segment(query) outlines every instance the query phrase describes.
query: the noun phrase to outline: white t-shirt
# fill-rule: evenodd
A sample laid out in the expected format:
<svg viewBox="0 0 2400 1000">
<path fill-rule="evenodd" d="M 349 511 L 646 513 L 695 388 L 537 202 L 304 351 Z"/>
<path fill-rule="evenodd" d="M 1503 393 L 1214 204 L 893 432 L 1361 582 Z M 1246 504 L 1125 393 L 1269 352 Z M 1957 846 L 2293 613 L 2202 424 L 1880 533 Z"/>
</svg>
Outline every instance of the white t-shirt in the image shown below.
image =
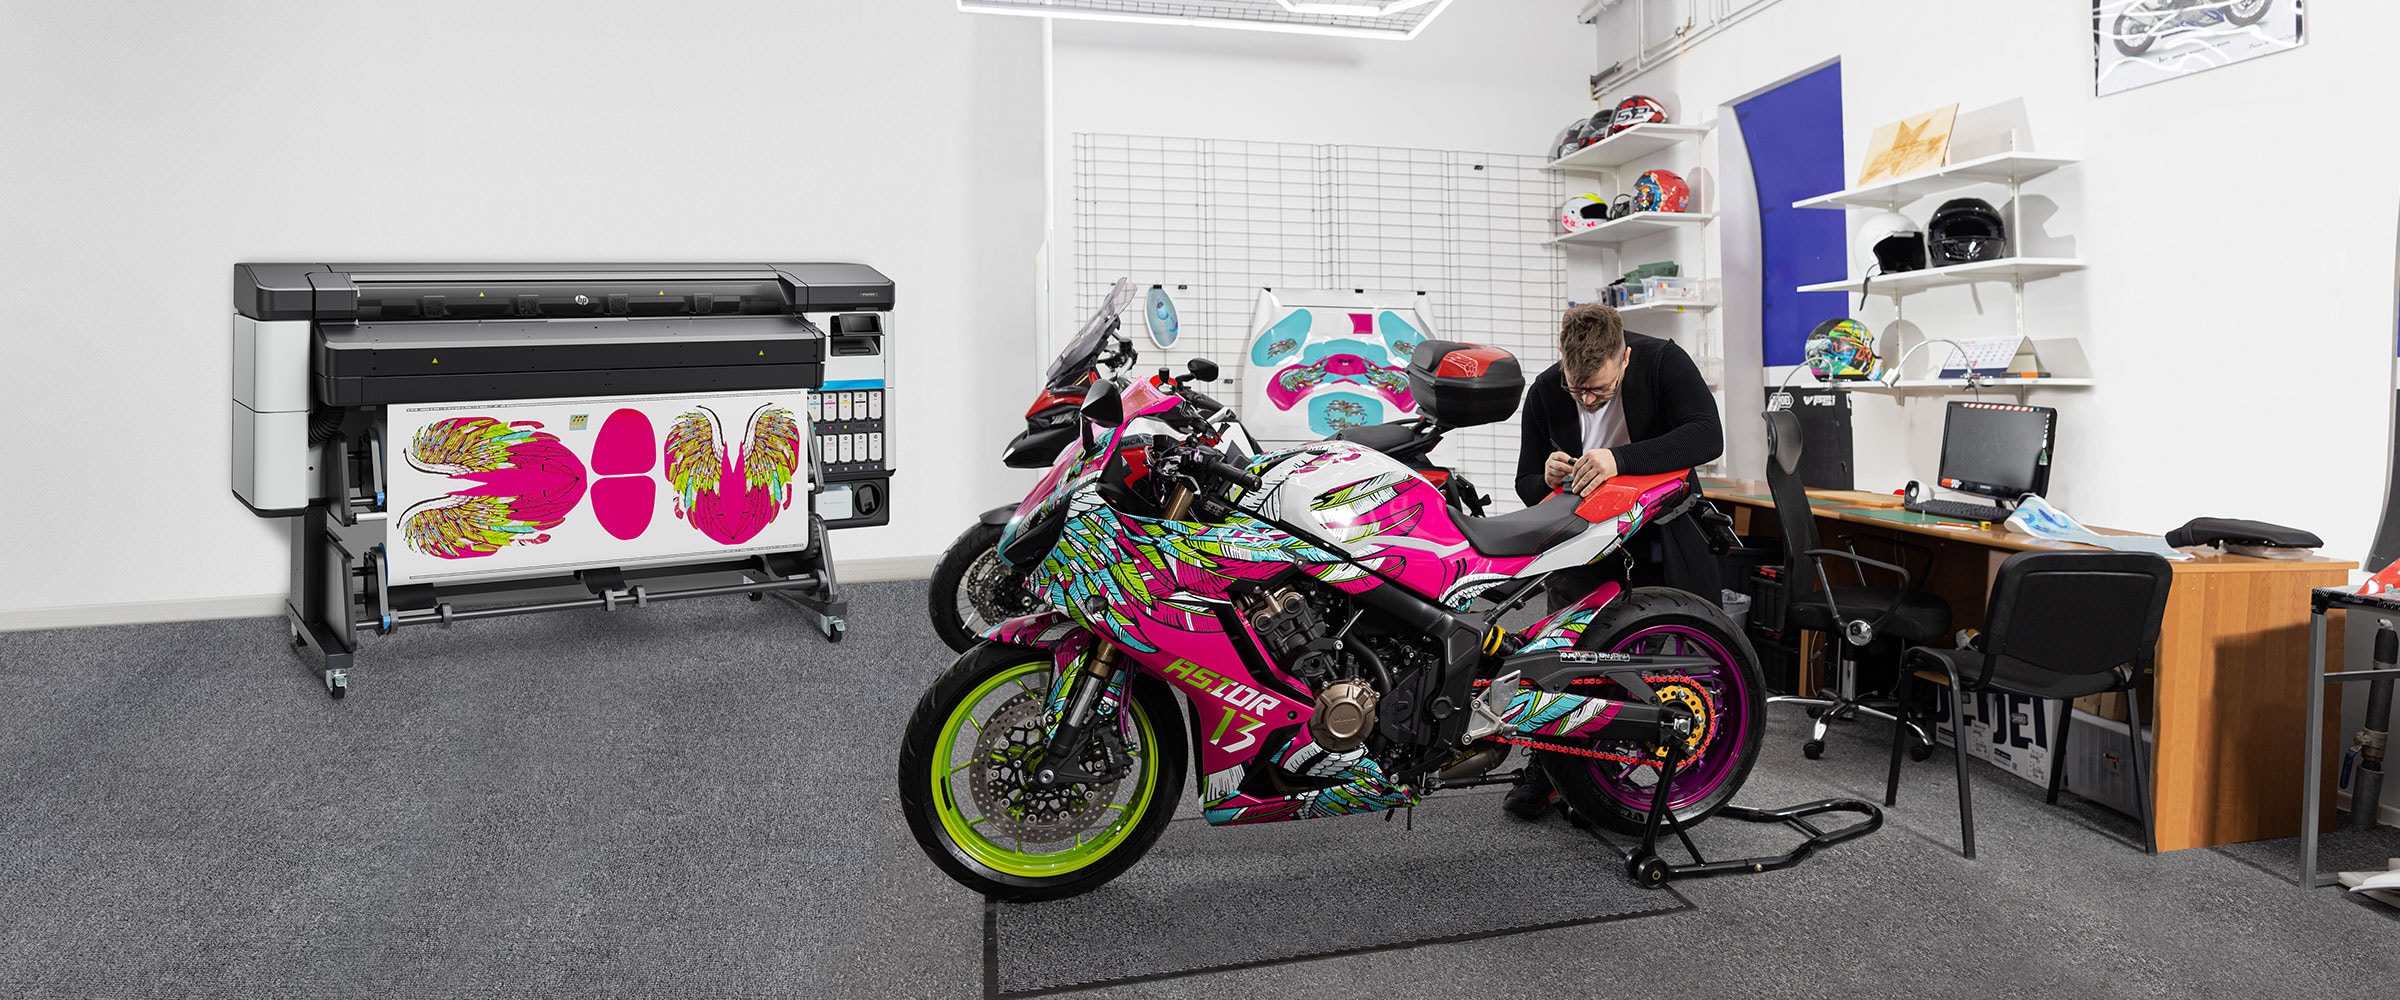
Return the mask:
<svg viewBox="0 0 2400 1000">
<path fill-rule="evenodd" d="M 1585 411 L 1580 405 L 1576 407 L 1580 423 L 1583 448 L 1587 452 L 1604 448 L 1612 448 L 1631 443 L 1622 408 L 1622 397 L 1607 402 L 1597 411 Z"/>
</svg>

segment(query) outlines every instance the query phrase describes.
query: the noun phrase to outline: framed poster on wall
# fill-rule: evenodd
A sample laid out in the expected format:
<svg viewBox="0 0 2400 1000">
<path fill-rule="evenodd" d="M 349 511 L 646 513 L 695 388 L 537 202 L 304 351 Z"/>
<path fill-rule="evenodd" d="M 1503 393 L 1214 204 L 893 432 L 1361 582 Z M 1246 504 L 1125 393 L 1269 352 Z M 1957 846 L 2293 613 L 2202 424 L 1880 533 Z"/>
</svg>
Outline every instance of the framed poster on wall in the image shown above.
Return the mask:
<svg viewBox="0 0 2400 1000">
<path fill-rule="evenodd" d="M 2304 40 L 2303 0 L 2093 0 L 2096 94 L 2103 96 L 2298 47 Z"/>
</svg>

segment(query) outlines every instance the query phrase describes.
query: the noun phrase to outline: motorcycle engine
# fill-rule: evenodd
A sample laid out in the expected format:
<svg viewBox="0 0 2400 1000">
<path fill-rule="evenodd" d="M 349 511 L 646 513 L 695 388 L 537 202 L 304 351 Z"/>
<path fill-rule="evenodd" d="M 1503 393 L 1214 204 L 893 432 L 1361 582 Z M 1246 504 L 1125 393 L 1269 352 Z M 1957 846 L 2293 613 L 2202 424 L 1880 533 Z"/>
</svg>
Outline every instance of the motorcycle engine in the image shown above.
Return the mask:
<svg viewBox="0 0 2400 1000">
<path fill-rule="evenodd" d="M 1379 696 L 1372 686 L 1362 681 L 1345 679 L 1320 687 L 1309 726 L 1314 741 L 1338 753 L 1359 748 L 1374 729 Z"/>
<path fill-rule="evenodd" d="M 1330 595 L 1315 599 L 1289 586 L 1247 591 L 1235 596 L 1236 606 L 1243 611 L 1268 653 L 1292 676 L 1310 685 L 1317 693 L 1309 729 L 1314 742 L 1329 751 L 1344 753 L 1361 748 L 1375 729 L 1379 693 L 1373 685 L 1357 676 L 1356 668 L 1326 625 L 1327 618 L 1341 610 Z"/>
<path fill-rule="evenodd" d="M 1268 589 L 1253 589 L 1235 594 L 1235 604 L 1246 616 L 1268 654 L 1291 675 L 1314 686 L 1337 669 L 1333 640 L 1318 609 L 1301 592 L 1288 586 Z"/>
</svg>

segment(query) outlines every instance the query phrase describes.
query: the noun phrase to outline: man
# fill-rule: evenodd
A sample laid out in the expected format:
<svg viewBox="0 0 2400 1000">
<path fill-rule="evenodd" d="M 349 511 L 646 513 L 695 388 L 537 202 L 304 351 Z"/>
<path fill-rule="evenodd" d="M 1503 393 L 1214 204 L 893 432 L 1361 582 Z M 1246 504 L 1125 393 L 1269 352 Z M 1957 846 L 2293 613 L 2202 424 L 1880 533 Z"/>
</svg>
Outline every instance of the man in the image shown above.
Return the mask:
<svg viewBox="0 0 2400 1000">
<path fill-rule="evenodd" d="M 1538 374 L 1528 387 L 1522 411 L 1522 444 L 1515 483 L 1518 495 L 1530 507 L 1560 489 L 1585 496 L 1612 476 L 1649 474 L 1695 468 L 1721 456 L 1724 440 L 1716 402 L 1693 360 L 1674 342 L 1625 331 L 1617 311 L 1595 303 L 1566 311 L 1559 336 L 1561 361 Z M 1716 598 L 1719 586 L 1715 563 L 1696 527 L 1687 518 L 1638 535 L 1608 560 L 1551 574 L 1543 584 L 1552 614 L 1579 601 L 1606 581 L 1662 583 Z M 1537 818 L 1552 798 L 1549 779 L 1540 768 L 1529 768 L 1525 780 L 1506 797 L 1506 808 L 1525 819 Z"/>
</svg>

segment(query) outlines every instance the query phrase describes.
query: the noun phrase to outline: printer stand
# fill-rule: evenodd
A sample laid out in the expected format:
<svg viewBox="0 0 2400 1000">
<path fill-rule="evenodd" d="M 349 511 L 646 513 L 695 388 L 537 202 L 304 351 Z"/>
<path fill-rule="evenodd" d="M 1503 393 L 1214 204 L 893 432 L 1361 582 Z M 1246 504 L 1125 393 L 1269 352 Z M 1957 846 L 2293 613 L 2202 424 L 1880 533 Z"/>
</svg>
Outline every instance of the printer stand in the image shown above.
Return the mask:
<svg viewBox="0 0 2400 1000">
<path fill-rule="evenodd" d="M 839 642 L 846 636 L 847 602 L 839 590 L 822 518 L 810 514 L 810 546 L 804 551 L 770 553 L 741 559 L 625 569 L 591 568 L 566 576 L 446 586 L 390 586 L 382 562 L 381 513 L 371 513 L 352 524 L 339 523 L 321 503 L 293 519 L 292 587 L 286 610 L 288 635 L 334 699 L 347 696 L 349 671 L 355 664 L 360 632 L 388 633 L 402 627 L 431 624 L 446 628 L 461 621 L 576 609 L 639 609 L 661 601 L 746 594 L 755 602 L 770 594 L 805 611 L 828 641 Z M 693 584 L 693 577 L 724 579 L 733 582 Z"/>
</svg>

